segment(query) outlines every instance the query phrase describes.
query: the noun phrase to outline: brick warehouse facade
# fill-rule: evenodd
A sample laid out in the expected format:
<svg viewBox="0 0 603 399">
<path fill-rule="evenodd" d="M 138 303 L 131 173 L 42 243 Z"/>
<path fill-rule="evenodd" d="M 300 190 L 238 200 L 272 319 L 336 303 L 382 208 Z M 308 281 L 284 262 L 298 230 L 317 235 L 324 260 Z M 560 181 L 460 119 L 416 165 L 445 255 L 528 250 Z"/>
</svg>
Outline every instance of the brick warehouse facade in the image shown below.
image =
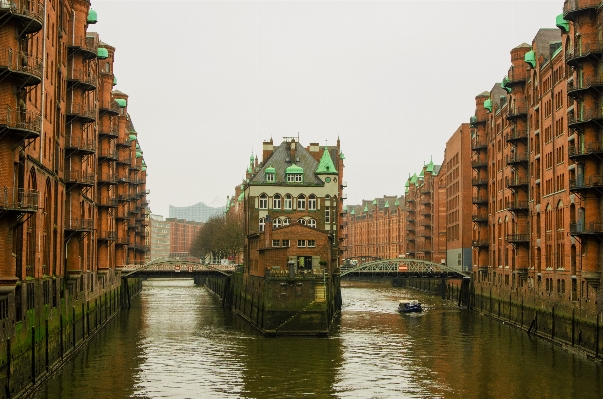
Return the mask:
<svg viewBox="0 0 603 399">
<path fill-rule="evenodd" d="M 134 127 L 127 111 L 127 95 L 113 89 L 116 79 L 113 73 L 114 48 L 100 41 L 97 34 L 87 32 L 89 26 L 97 22 L 97 16 L 86 0 L 38 2 L 18 0 L 0 5 L 0 191 L 0 319 L 13 320 L 0 327 L 1 347 L 9 337 L 19 342 L 18 331 L 40 330 L 44 320 L 41 314 L 43 308 L 48 328 L 38 338 L 51 334 L 60 314 L 77 303 L 80 318 L 86 302 L 88 311 L 107 301 L 111 302 L 120 285 L 119 268 L 130 263 L 142 263 L 145 259 L 147 230 L 146 167 Z M 6 382 L 8 392 L 18 392 L 24 381 L 16 374 Z M 19 358 L 12 359 L 14 372 L 19 368 Z M 44 356 L 38 355 L 38 361 L 43 362 Z M 0 365 L 7 365 L 4 357 Z"/>
</svg>

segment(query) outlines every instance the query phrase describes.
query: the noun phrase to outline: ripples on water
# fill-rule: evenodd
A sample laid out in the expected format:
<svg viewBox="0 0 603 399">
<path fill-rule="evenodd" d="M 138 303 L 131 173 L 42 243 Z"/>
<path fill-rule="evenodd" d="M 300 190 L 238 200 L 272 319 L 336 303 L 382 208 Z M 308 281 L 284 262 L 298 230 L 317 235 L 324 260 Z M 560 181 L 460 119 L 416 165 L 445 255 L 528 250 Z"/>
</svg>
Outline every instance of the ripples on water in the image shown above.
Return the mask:
<svg viewBox="0 0 603 399">
<path fill-rule="evenodd" d="M 554 347 L 543 341 L 529 338 L 525 333 L 478 315 L 443 304 L 438 298 L 380 283 L 345 283 L 343 290 L 344 303 L 341 318 L 332 336 L 326 339 L 294 338 L 267 339 L 260 336 L 240 319 L 222 310 L 220 301 L 188 280 L 148 280 L 139 299 L 135 300 L 129 312 L 122 312 L 95 339 L 36 394 L 36 398 L 301 398 L 573 398 L 598 398 L 602 383 L 602 366 Z M 423 314 L 400 314 L 396 312 L 398 300 L 405 297 L 419 298 L 427 309 Z"/>
</svg>

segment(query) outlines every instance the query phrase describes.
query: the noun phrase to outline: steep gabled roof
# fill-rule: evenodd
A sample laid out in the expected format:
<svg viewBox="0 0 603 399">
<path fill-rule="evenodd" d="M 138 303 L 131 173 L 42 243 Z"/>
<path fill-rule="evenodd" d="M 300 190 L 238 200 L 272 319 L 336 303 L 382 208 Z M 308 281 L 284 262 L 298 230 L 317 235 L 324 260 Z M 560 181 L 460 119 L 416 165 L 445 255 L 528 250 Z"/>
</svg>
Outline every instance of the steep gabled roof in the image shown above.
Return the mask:
<svg viewBox="0 0 603 399">
<path fill-rule="evenodd" d="M 270 183 L 275 185 L 284 184 L 291 184 L 286 182 L 286 169 L 293 167 L 296 171 L 292 173 L 302 173 L 303 168 L 303 185 L 324 185 L 323 181 L 316 176 L 315 172 L 318 168 L 319 164 L 307 150 L 299 143 L 295 143 L 296 159 L 290 159 L 291 155 L 288 142 L 282 142 L 275 150 L 269 158 L 265 160 L 263 165 L 253 178 L 248 183 L 252 185 L 265 184 L 266 181 L 265 176 L 266 169 L 271 168 L 275 169 L 275 181 Z"/>
<path fill-rule="evenodd" d="M 327 147 L 325 147 L 318 167 L 316 171 L 317 174 L 338 174 Z"/>
</svg>

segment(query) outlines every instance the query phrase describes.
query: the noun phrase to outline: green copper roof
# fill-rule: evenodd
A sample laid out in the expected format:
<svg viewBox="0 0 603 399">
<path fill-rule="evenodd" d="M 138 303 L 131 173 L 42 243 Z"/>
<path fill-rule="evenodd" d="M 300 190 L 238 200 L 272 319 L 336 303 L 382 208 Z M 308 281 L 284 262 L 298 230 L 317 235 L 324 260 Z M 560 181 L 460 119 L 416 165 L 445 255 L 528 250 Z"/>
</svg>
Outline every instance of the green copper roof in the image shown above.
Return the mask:
<svg viewBox="0 0 603 399">
<path fill-rule="evenodd" d="M 292 165 L 286 168 L 286 173 L 289 174 L 299 174 L 304 172 L 303 168 L 299 166 L 297 166 L 294 162 Z"/>
<path fill-rule="evenodd" d="M 353 208 L 350 214 L 352 215 L 355 215 L 355 211 Z"/>
<path fill-rule="evenodd" d="M 144 164 L 141 169 L 143 170 L 141 171 L 146 171 L 147 169 L 147 168 Z"/>
<path fill-rule="evenodd" d="M 531 51 L 527 52 L 524 57 L 524 61 L 529 64 L 533 69 L 536 65 L 536 62 L 535 53 L 532 49 Z"/>
<path fill-rule="evenodd" d="M 141 155 L 143 155 L 141 151 L 136 151 L 136 158 L 139 158 L 143 156 Z"/>
<path fill-rule="evenodd" d="M 265 173 L 269 173 L 274 174 L 276 173 L 276 169 L 271 165 L 270 167 L 266 168 Z"/>
<path fill-rule="evenodd" d="M 395 206 L 399 206 L 399 199 L 397 198 L 394 204 Z"/>
<path fill-rule="evenodd" d="M 368 212 L 368 207 L 366 204 L 365 207 L 363 211 L 364 212 Z"/>
<path fill-rule="evenodd" d="M 91 9 L 89 9 L 87 20 L 87 23 L 90 24 L 95 24 L 98 22 L 97 13 L 95 10 Z"/>
<path fill-rule="evenodd" d="M 131 134 L 130 133 L 129 138 L 131 141 L 135 141 L 137 139 L 137 135 L 135 134 Z"/>
<path fill-rule="evenodd" d="M 500 86 L 508 93 L 509 93 L 513 90 L 511 88 L 507 87 L 507 85 L 509 81 L 507 77 L 505 76 L 501 82 Z"/>
<path fill-rule="evenodd" d="M 341 152 L 340 153 L 340 159 L 344 160 L 345 158 L 344 154 Z"/>
<path fill-rule="evenodd" d="M 250 157 L 250 161 L 254 161 L 254 159 L 253 152 Z"/>
<path fill-rule="evenodd" d="M 247 169 L 248 174 L 249 173 L 253 173 L 252 172 L 251 164 Z"/>
<path fill-rule="evenodd" d="M 410 183 L 409 182 L 410 178 L 406 181 L 405 186 L 407 188 L 408 188 Z"/>
<path fill-rule="evenodd" d="M 114 77 L 113 81 L 113 85 L 114 87 L 117 83 L 117 80 L 115 76 Z"/>
<path fill-rule="evenodd" d="M 126 107 L 127 103 L 128 102 L 124 99 L 117 99 L 115 100 L 118 105 L 122 108 Z"/>
<path fill-rule="evenodd" d="M 427 166 L 427 172 L 433 173 L 434 171 L 434 165 L 432 159 L 430 159 L 430 163 Z"/>
<path fill-rule="evenodd" d="M 319 163 L 319 165 L 315 173 L 318 174 L 336 174 L 338 173 L 334 165 L 328 149 L 325 147 L 323 154 Z"/>
<path fill-rule="evenodd" d="M 471 124 L 475 124 L 477 121 L 477 116 L 471 116 L 470 118 L 470 122 Z"/>
<path fill-rule="evenodd" d="M 385 206 L 384 204 L 384 208 L 389 208 L 389 201 L 386 201 Z"/>
<path fill-rule="evenodd" d="M 492 112 L 492 100 L 489 98 L 484 101 L 484 107 L 488 112 Z"/>
<path fill-rule="evenodd" d="M 377 201 L 375 198 L 372 202 L 373 205 L 377 205 Z"/>
<path fill-rule="evenodd" d="M 104 59 L 108 58 L 109 54 L 108 55 L 108 50 L 104 48 L 100 47 L 97 50 L 97 55 L 99 59 Z"/>
<path fill-rule="evenodd" d="M 421 171 L 419 175 L 419 177 L 424 177 L 424 169 L 425 168 L 421 169 Z"/>
<path fill-rule="evenodd" d="M 140 148 L 140 147 L 139 143 L 136 143 L 135 147 L 138 151 Z"/>
<path fill-rule="evenodd" d="M 241 192 L 238 198 L 238 202 L 242 202 L 244 199 L 244 192 Z"/>
<path fill-rule="evenodd" d="M 416 174 L 415 172 L 411 178 L 410 182 L 415 184 L 417 183 L 418 178 Z"/>
<path fill-rule="evenodd" d="M 563 18 L 563 14 L 559 14 L 556 18 L 556 26 L 560 29 L 565 33 L 567 33 L 569 30 L 569 22 Z"/>
</svg>

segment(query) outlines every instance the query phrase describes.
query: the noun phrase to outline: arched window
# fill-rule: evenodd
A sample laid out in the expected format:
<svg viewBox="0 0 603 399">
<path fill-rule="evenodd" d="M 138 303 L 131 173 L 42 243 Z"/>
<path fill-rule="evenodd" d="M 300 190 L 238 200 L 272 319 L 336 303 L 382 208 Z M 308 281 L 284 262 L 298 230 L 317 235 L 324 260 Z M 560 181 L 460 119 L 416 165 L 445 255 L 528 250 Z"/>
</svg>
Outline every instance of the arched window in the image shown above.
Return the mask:
<svg viewBox="0 0 603 399">
<path fill-rule="evenodd" d="M 298 224 L 302 225 L 306 225 L 306 220 L 304 219 L 298 219 Z"/>
<path fill-rule="evenodd" d="M 291 210 L 292 208 L 292 197 L 290 194 L 286 194 L 284 198 L 284 209 L 287 210 Z"/>
<path fill-rule="evenodd" d="M 273 228 L 280 228 L 282 225 L 282 220 L 279 218 L 275 218 L 273 221 Z"/>
<path fill-rule="evenodd" d="M 281 209 L 281 200 L 282 198 L 280 194 L 275 194 L 273 197 L 273 209 Z"/>
<path fill-rule="evenodd" d="M 317 200 L 315 195 L 313 194 L 311 194 L 308 198 L 308 210 L 316 210 L 317 208 Z"/>
<path fill-rule="evenodd" d="M 316 220 L 314 219 L 309 219 L 307 222 L 307 226 L 311 227 L 312 228 L 316 228 Z"/>
<path fill-rule="evenodd" d="M 300 194 L 297 198 L 297 209 L 300 210 L 305 210 L 306 206 L 306 197 L 302 194 Z"/>
<path fill-rule="evenodd" d="M 261 232 L 265 230 L 265 222 L 266 222 L 265 218 L 260 218 L 259 221 L 259 231 Z"/>
<path fill-rule="evenodd" d="M 287 226 L 290 225 L 291 221 L 291 219 L 289 218 L 284 218 L 283 221 L 283 226 Z"/>
<path fill-rule="evenodd" d="M 267 209 L 268 207 L 268 198 L 267 194 L 264 193 L 259 196 L 259 209 Z"/>
</svg>

